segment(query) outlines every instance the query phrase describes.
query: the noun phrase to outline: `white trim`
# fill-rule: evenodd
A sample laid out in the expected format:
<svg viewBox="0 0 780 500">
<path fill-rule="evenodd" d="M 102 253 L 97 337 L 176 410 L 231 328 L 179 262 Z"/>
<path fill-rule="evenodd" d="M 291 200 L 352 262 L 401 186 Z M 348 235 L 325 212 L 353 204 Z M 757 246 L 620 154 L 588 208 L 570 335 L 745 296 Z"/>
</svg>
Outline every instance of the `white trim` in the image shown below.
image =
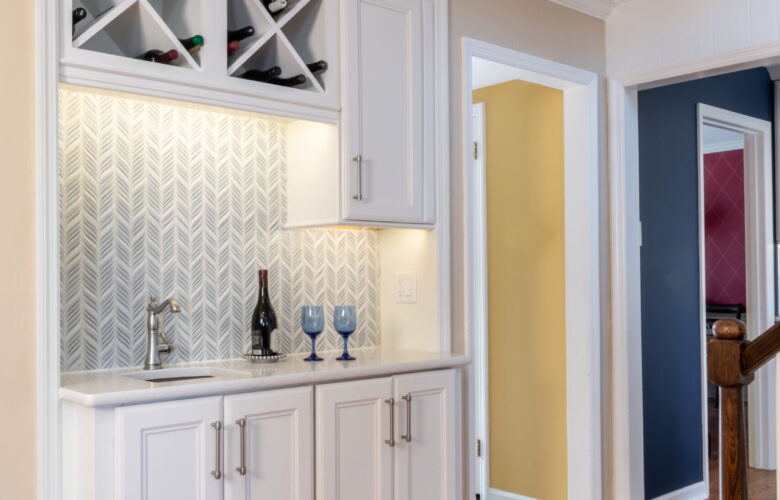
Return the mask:
<svg viewBox="0 0 780 500">
<path fill-rule="evenodd" d="M 59 500 L 61 493 L 61 475 L 60 471 L 61 453 L 59 385 L 59 255 L 58 192 L 57 87 L 58 83 L 57 28 L 58 1 L 53 0 L 37 0 L 35 29 L 36 45 L 36 163 L 37 282 L 37 454 L 37 496 L 39 500 Z"/>
<path fill-rule="evenodd" d="M 615 6 L 614 0 L 549 0 L 552 2 L 583 13 L 597 18 L 605 21 L 610 15 Z"/>
<path fill-rule="evenodd" d="M 565 98 L 582 119 L 578 126 L 565 118 L 565 129 L 576 136 L 566 148 L 565 174 L 566 192 L 566 282 L 567 394 L 567 433 L 568 489 L 570 498 L 585 499 L 599 499 L 602 495 L 602 483 L 600 354 L 601 324 L 600 313 L 598 215 L 599 191 L 598 108 L 598 79 L 596 74 L 472 39 L 463 38 L 463 142 L 467 192 L 467 301 L 469 342 L 474 355 L 476 376 L 484 380 L 486 367 L 487 303 L 484 180 L 482 173 L 475 171 L 471 149 L 472 126 L 471 107 L 472 56 L 514 66 L 560 80 L 562 85 L 573 83 L 578 86 L 564 92 L 573 94 Z M 482 489 L 486 481 L 485 461 L 477 461 L 475 451 L 470 449 L 470 464 L 476 474 L 476 484 Z M 476 407 L 486 408 L 486 392 L 475 382 Z M 469 434 L 483 440 L 483 457 L 488 451 L 483 437 L 487 429 L 474 429 Z M 572 185 L 585 188 L 571 190 Z"/>
<path fill-rule="evenodd" d="M 641 316 L 641 311 L 633 297 L 639 297 L 641 284 L 633 262 L 633 254 L 641 245 L 641 226 L 638 220 L 623 218 L 620 213 L 630 211 L 636 200 L 630 196 L 638 191 L 638 150 L 635 146 L 638 140 L 636 91 L 640 88 L 648 88 L 750 68 L 765 64 L 770 65 L 780 60 L 780 43 L 774 42 L 713 57 L 709 57 L 660 68 L 610 75 L 610 91 L 608 95 L 609 122 L 610 228 L 613 235 L 621 234 L 623 241 L 616 241 L 614 236 L 611 244 L 612 278 L 613 292 L 611 301 L 613 338 L 613 392 L 620 380 L 628 380 L 627 395 L 613 394 L 613 415 L 627 415 L 629 420 L 622 427 L 615 421 L 613 457 L 615 486 L 631 485 L 633 471 L 643 468 L 641 447 L 618 445 L 643 441 L 642 412 L 636 413 L 628 395 L 642 393 L 641 382 L 641 365 L 629 364 L 628 358 L 623 360 L 619 353 L 641 351 Z M 614 498 L 644 499 L 643 486 L 641 494 L 622 497 L 617 489 Z M 623 282 L 622 293 L 616 293 L 614 286 L 616 282 Z M 615 323 L 615 318 L 622 316 L 625 321 L 620 324 Z M 625 370 L 618 369 L 618 365 L 628 366 Z M 621 463 L 629 464 L 622 468 Z"/>
<path fill-rule="evenodd" d="M 683 488 L 663 495 L 652 500 L 700 500 L 709 498 L 709 483 L 704 481 L 692 484 Z"/>
<path fill-rule="evenodd" d="M 715 143 L 704 144 L 701 146 L 701 150 L 704 154 L 708 154 L 722 152 L 744 149 L 744 141 L 740 140 L 736 140 L 732 141 L 727 141 Z"/>
<path fill-rule="evenodd" d="M 774 229 L 772 134 L 771 122 L 699 103 L 697 111 L 698 142 L 699 250 L 701 344 L 701 359 L 706 361 L 706 285 L 704 203 L 704 164 L 703 127 L 709 125 L 744 134 L 744 179 L 746 232 L 745 239 L 746 256 L 748 339 L 755 339 L 774 323 L 775 302 Z M 756 380 L 748 387 L 752 394 L 749 400 L 749 462 L 752 466 L 765 469 L 775 469 L 775 454 L 774 437 L 774 368 L 773 364 L 756 372 Z M 706 439 L 708 434 L 707 395 L 707 376 L 706 363 L 702 362 L 702 399 L 704 478 L 707 483 L 709 471 Z"/>
<path fill-rule="evenodd" d="M 486 497 L 486 500 L 537 500 L 533 498 L 492 488 L 490 488 Z"/>
</svg>

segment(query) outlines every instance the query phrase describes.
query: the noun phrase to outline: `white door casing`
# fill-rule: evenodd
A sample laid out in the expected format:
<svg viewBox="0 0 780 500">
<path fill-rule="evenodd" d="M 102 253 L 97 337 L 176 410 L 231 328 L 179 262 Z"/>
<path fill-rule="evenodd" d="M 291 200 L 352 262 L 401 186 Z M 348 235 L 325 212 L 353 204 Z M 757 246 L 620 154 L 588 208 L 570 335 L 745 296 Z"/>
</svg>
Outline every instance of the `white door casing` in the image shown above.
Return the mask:
<svg viewBox="0 0 780 500">
<path fill-rule="evenodd" d="M 224 459 L 225 467 L 225 500 L 263 500 L 269 498 L 284 500 L 314 500 L 314 415 L 312 386 L 287 389 L 228 396 L 224 397 L 225 433 Z M 244 476 L 237 470 L 241 465 L 241 429 L 239 423 L 243 419 L 244 428 Z"/>
</svg>

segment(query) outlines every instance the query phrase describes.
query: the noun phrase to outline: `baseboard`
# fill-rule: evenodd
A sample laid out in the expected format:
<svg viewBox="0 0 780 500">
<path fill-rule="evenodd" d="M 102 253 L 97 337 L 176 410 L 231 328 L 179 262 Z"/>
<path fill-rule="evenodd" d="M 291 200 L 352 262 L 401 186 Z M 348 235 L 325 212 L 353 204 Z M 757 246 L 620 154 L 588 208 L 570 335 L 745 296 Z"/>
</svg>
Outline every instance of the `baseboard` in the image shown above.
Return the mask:
<svg viewBox="0 0 780 500">
<path fill-rule="evenodd" d="M 537 500 L 530 497 L 521 495 L 490 488 L 488 491 L 487 500 Z"/>
<path fill-rule="evenodd" d="M 677 490 L 655 498 L 652 500 L 701 500 L 709 498 L 709 485 L 703 481 L 685 487 L 681 489 Z"/>
</svg>

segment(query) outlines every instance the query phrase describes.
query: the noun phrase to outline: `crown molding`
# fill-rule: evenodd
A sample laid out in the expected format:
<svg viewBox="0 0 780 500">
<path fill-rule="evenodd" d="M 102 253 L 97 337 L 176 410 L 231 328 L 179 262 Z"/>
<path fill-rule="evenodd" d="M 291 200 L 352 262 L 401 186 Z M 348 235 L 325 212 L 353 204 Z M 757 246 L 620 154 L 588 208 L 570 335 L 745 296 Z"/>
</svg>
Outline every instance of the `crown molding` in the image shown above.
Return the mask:
<svg viewBox="0 0 780 500">
<path fill-rule="evenodd" d="M 549 1 L 603 20 L 607 19 L 618 2 L 614 0 L 549 0 Z"/>
</svg>

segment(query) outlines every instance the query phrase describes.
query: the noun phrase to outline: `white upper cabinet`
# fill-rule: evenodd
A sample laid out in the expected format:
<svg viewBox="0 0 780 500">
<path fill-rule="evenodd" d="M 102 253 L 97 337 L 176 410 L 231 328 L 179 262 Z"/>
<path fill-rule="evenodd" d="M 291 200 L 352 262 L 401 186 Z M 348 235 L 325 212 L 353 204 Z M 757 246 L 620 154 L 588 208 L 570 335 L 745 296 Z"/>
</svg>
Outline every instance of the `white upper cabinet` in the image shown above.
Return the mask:
<svg viewBox="0 0 780 500">
<path fill-rule="evenodd" d="M 226 424 L 225 447 L 225 500 L 314 500 L 313 452 L 314 444 L 313 389 L 309 387 L 229 396 L 225 396 L 225 420 Z"/>
<path fill-rule="evenodd" d="M 343 197 L 344 218 L 351 220 L 384 221 L 419 223 L 432 221 L 432 213 L 426 213 L 426 202 L 432 202 L 433 190 L 427 189 L 425 171 L 427 167 L 433 168 L 431 156 L 434 132 L 430 120 L 426 120 L 426 103 L 432 100 L 430 93 L 433 68 L 430 55 L 434 49 L 424 41 L 424 26 L 432 26 L 433 19 L 425 17 L 422 0 L 342 0 L 343 92 L 343 188 L 347 196 Z"/>
<path fill-rule="evenodd" d="M 222 424 L 221 420 L 222 408 L 222 397 L 215 397 L 124 407 L 116 409 L 116 500 L 222 500 L 222 463 L 221 458 Z"/>
</svg>

